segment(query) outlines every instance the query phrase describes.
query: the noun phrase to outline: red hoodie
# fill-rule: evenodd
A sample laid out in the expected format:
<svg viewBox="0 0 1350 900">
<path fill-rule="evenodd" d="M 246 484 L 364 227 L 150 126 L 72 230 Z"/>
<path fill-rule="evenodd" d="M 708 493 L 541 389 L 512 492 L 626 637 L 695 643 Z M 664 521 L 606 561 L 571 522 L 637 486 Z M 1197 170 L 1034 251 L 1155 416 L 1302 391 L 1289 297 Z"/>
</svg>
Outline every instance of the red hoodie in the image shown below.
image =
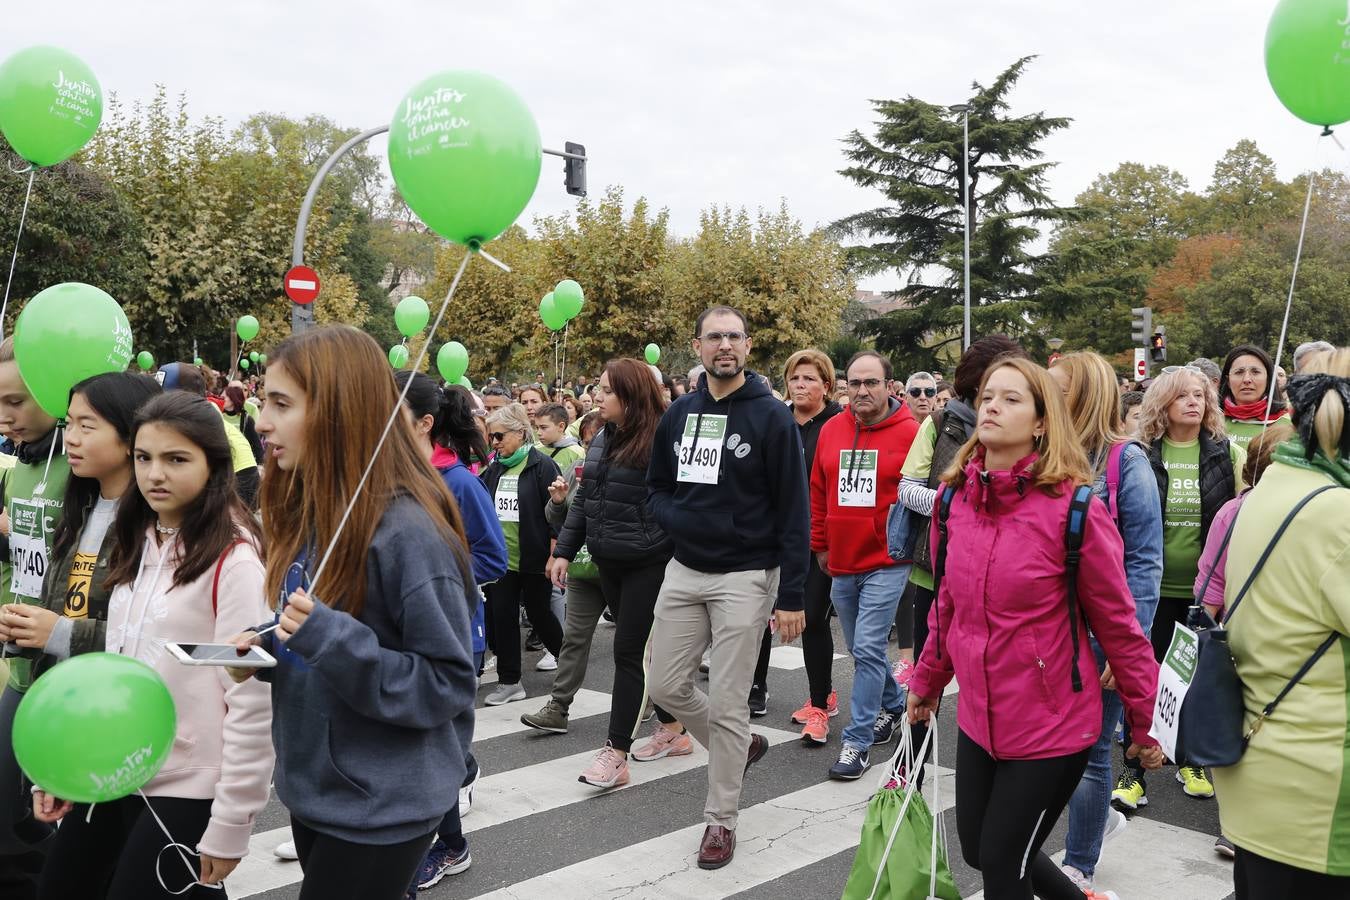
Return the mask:
<svg viewBox="0 0 1350 900">
<path fill-rule="evenodd" d="M 886 522 L 889 509 L 896 501 L 902 466 L 919 427 L 907 405 L 903 403 L 875 425 L 860 425 L 851 407 L 830 419 L 821 429 L 810 476 L 811 548 L 813 552 L 828 551 L 830 574 L 856 574 L 898 564 L 888 556 Z M 841 503 L 841 486 L 846 493 Z"/>
</svg>

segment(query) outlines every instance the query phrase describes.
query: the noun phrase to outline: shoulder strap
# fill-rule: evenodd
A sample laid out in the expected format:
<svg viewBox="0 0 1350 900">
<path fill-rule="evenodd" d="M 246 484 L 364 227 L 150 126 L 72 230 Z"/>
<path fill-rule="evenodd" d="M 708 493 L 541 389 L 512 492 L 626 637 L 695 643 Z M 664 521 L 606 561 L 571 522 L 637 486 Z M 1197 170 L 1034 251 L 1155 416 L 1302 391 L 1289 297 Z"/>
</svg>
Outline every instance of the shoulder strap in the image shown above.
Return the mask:
<svg viewBox="0 0 1350 900">
<path fill-rule="evenodd" d="M 1107 493 L 1107 507 L 1119 525 L 1119 511 L 1117 498 L 1124 452 L 1129 445 L 1129 442 L 1122 442 L 1111 446 L 1108 452 L 1105 474 Z"/>
<path fill-rule="evenodd" d="M 1340 636 L 1337 632 L 1333 631 L 1318 647 L 1310 657 L 1271 702 L 1264 707 L 1261 714 L 1244 736 L 1244 745 L 1249 741 L 1288 693 L 1297 685 Z"/>
<path fill-rule="evenodd" d="M 1066 524 L 1065 541 L 1065 563 L 1066 591 L 1072 650 L 1071 683 L 1074 692 L 1081 692 L 1083 688 L 1079 667 L 1080 645 L 1078 638 L 1078 575 L 1081 557 L 1081 549 L 1090 507 L 1093 500 L 1091 485 L 1082 485 L 1075 488 L 1070 502 Z"/>
<path fill-rule="evenodd" d="M 1240 603 L 1245 597 L 1247 593 L 1285 531 L 1302 509 L 1317 496 L 1327 491 L 1337 489 L 1337 484 L 1327 484 L 1315 490 L 1301 499 L 1287 515 L 1279 527 L 1249 575 L 1238 594 L 1224 616 L 1224 623 L 1230 621 Z"/>
<path fill-rule="evenodd" d="M 212 590 L 212 602 L 213 618 L 218 612 L 218 589 L 224 562 L 231 552 L 237 545 L 245 543 L 244 539 L 236 539 L 229 544 L 219 559 L 215 568 Z"/>
<path fill-rule="evenodd" d="M 948 539 L 948 529 L 947 524 L 955 491 L 949 484 L 939 482 L 937 489 L 936 502 L 936 515 L 939 533 L 938 546 L 933 558 L 933 602 L 937 604 L 942 581 L 945 573 Z M 941 616 L 940 611 L 937 618 L 937 628 L 935 636 L 935 645 L 938 659 L 941 659 Z"/>
<path fill-rule="evenodd" d="M 1221 561 L 1230 542 L 1237 520 L 1237 514 L 1234 514 L 1229 523 L 1211 568 L 1205 579 L 1200 591 L 1195 595 L 1196 604 L 1202 603 L 1210 583 Z"/>
</svg>

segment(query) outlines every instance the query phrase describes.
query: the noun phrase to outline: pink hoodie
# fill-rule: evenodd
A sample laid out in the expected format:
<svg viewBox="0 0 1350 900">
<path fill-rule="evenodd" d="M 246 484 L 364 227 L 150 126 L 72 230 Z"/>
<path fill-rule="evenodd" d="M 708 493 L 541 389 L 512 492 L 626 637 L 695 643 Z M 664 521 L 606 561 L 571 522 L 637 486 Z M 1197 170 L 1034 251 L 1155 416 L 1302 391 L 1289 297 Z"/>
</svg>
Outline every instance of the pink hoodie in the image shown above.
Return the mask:
<svg viewBox="0 0 1350 900">
<path fill-rule="evenodd" d="M 274 758 L 271 736 L 271 687 L 253 678 L 237 686 L 222 667 L 182 665 L 164 649 L 165 642 L 222 643 L 272 616 L 263 597 L 264 569 L 252 544 L 238 544 L 228 549 L 219 582 L 216 611 L 211 610 L 216 563 L 190 584 L 172 588 L 177 543 L 158 545 L 153 528 L 149 528 L 136 583 L 117 586 L 109 599 L 106 651 L 132 656 L 150 665 L 163 677 L 175 702 L 178 727 L 167 763 L 144 789 L 146 795 L 213 800 L 210 821 L 196 848 L 202 853 L 222 859 L 241 859 L 248 854 L 248 842 L 255 818 L 268 801 Z"/>
<path fill-rule="evenodd" d="M 1071 678 L 1072 656 L 1064 570 L 1066 522 L 1072 487 L 1067 481 L 1056 497 L 1035 486 L 1027 473 L 1036 455 L 1020 460 L 1011 472 L 982 473 L 982 451 L 966 468 L 967 481 L 951 502 L 945 574 L 929 617 L 930 635 L 909 688 L 918 696 L 938 697 L 955 674 L 960 683 L 958 726 L 995 759 L 1035 759 L 1074 754 L 1096 743 L 1102 727 L 1099 679 L 1086 630 L 1090 625 L 1111 665 L 1135 742 L 1148 745 L 1158 670 L 1150 644 L 1136 621 L 1133 600 L 1124 577 L 1122 540 L 1104 504 L 1092 503 L 1084 534 L 1079 575 L 1079 666 L 1084 690 L 1073 692 Z M 939 540 L 935 507 L 931 540 L 935 561 Z"/>
</svg>

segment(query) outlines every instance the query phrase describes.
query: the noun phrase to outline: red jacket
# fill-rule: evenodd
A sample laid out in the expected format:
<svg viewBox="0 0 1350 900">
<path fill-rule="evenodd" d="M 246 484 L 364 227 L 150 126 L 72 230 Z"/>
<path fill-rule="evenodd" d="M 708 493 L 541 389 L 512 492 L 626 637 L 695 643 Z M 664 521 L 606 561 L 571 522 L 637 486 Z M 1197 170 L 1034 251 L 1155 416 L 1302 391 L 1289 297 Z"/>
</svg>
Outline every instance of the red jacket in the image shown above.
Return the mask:
<svg viewBox="0 0 1350 900">
<path fill-rule="evenodd" d="M 1012 471 L 988 473 L 988 484 L 981 481 L 982 454 L 966 466 L 967 481 L 950 503 L 945 574 L 929 616 L 930 635 L 909 688 L 920 697 L 938 697 L 954 675 L 961 683 L 957 719 L 960 729 L 996 759 L 1034 759 L 1073 754 L 1095 744 L 1103 725 L 1097 664 L 1086 631 L 1090 626 L 1110 663 L 1135 743 L 1156 745 L 1149 736 L 1159 671 L 1149 641 L 1140 628 L 1124 573 L 1122 540 L 1104 503 L 1091 503 L 1084 533 L 1078 579 L 1080 692 L 1072 690 L 1072 656 L 1065 572 L 1065 531 L 1072 486 L 1066 481 L 1056 497 L 1035 486 L 1026 475 L 1036 455 L 1020 461 Z M 936 509 L 930 543 L 936 558 L 939 539 Z"/>
<path fill-rule="evenodd" d="M 813 552 L 828 551 L 830 574 L 857 574 L 898 564 L 888 556 L 886 522 L 889 509 L 896 501 L 902 466 L 919 427 L 907 405 L 901 402 L 885 419 L 874 425 L 860 425 L 851 407 L 826 422 L 820 432 L 810 477 L 811 529 L 811 548 Z M 854 478 L 855 490 L 871 495 L 875 501 L 872 506 L 840 505 L 840 468 L 845 453 L 876 452 L 875 486 L 868 484 L 857 465 L 844 471 L 844 478 Z"/>
</svg>

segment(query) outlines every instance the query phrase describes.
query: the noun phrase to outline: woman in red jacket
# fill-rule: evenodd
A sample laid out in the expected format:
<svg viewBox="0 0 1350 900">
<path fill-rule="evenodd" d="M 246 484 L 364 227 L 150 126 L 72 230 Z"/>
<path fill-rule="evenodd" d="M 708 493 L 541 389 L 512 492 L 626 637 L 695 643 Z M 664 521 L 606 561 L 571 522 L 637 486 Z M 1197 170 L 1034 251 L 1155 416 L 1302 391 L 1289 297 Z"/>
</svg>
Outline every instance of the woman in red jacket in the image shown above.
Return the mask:
<svg viewBox="0 0 1350 900">
<path fill-rule="evenodd" d="M 1086 457 L 1072 429 L 1061 393 L 1044 368 L 1024 359 L 1006 359 L 990 367 L 979 392 L 976 431 L 945 476 L 938 503 L 952 491 L 946 526 L 945 566 L 936 506 L 932 536 L 939 581 L 929 621 L 933 639 L 926 645 L 910 686 L 909 721 L 927 721 L 953 675 L 959 679 L 957 774 L 957 822 L 964 858 L 982 872 L 986 898 L 1083 898 L 1083 894 L 1040 849 L 1077 785 L 1101 726 L 1101 699 L 1097 684 L 1096 662 L 1088 642 L 1088 626 L 1104 649 L 1137 742 L 1126 753 L 1153 769 L 1162 765 L 1162 753 L 1149 737 L 1158 674 L 1150 643 L 1140 630 L 1124 574 L 1122 541 L 1104 504 L 1090 503 L 1082 538 L 1077 609 L 1071 623 L 1065 566 L 1066 527 L 1073 489 L 1091 482 Z"/>
</svg>

